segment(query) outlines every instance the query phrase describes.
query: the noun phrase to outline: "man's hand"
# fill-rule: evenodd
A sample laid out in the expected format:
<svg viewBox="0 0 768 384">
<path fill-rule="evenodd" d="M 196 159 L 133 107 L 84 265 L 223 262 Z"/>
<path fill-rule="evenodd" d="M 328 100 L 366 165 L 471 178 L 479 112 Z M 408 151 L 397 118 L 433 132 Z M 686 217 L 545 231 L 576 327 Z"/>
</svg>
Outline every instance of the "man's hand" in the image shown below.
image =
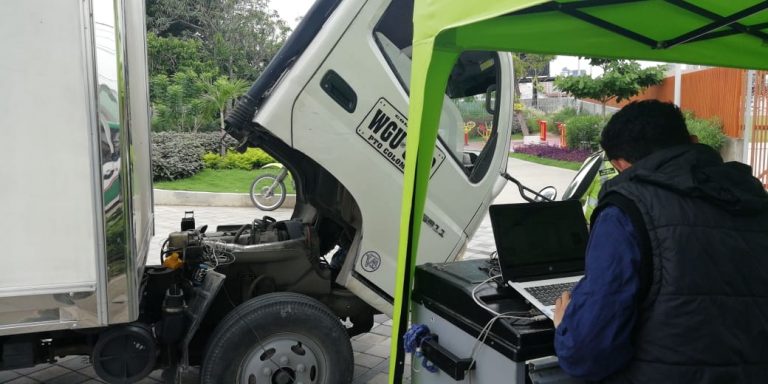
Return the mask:
<svg viewBox="0 0 768 384">
<path fill-rule="evenodd" d="M 553 321 L 556 329 L 561 322 L 566 309 L 570 301 L 571 297 L 570 292 L 566 291 L 562 293 L 561 297 L 557 298 L 555 302 L 554 318 Z"/>
</svg>

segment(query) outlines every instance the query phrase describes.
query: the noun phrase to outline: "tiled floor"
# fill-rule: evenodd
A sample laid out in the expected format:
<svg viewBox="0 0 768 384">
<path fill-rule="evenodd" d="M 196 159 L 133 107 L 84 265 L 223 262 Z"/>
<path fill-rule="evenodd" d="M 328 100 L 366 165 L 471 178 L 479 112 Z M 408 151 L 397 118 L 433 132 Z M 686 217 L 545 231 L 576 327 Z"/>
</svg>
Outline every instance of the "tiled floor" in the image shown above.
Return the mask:
<svg viewBox="0 0 768 384">
<path fill-rule="evenodd" d="M 372 384 L 387 383 L 389 364 L 389 360 L 391 341 L 390 337 L 392 321 L 385 315 L 376 315 L 374 319 L 375 324 L 371 332 L 353 337 L 351 342 L 353 347 L 355 364 L 353 384 Z M 406 368 L 406 377 L 410 378 L 410 370 Z M 407 366 L 410 366 L 409 361 Z"/>
</svg>

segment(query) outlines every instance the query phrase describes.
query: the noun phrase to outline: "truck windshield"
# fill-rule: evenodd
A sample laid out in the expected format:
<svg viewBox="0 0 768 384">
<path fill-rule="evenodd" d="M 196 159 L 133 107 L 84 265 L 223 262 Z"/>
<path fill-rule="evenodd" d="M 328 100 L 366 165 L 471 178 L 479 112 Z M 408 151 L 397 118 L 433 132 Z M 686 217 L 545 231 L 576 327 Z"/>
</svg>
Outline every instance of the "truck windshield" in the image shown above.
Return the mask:
<svg viewBox="0 0 768 384">
<path fill-rule="evenodd" d="M 496 136 L 494 127 L 496 123 L 496 115 L 493 108 L 486 107 L 495 105 L 496 94 L 493 90 L 497 80 L 496 54 L 491 52 L 464 52 L 454 67 L 453 72 L 448 82 L 440 119 L 439 138 L 454 160 L 459 163 L 468 178 L 473 182 L 479 181 L 486 173 L 475 165 L 484 158 L 491 159 Z M 411 73 L 411 56 L 413 0 L 393 0 L 379 21 L 374 31 L 374 36 L 381 50 L 405 91 L 409 93 L 409 85 Z"/>
</svg>

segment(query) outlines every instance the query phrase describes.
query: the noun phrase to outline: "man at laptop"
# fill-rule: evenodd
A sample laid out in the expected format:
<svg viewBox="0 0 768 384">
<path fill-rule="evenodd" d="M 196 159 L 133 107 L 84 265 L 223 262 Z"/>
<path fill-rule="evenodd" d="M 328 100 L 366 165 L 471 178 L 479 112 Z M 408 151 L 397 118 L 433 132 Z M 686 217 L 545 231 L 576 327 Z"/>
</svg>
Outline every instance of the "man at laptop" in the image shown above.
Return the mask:
<svg viewBox="0 0 768 384">
<path fill-rule="evenodd" d="M 554 323 L 556 327 L 555 348 L 562 368 L 573 376 L 595 381 L 645 383 L 708 383 L 765 382 L 768 369 L 768 195 L 759 181 L 751 176 L 750 166 L 734 162 L 724 163 L 718 153 L 689 136 L 682 113 L 674 105 L 657 101 L 642 101 L 629 104 L 611 118 L 602 133 L 601 144 L 608 158 L 620 174 L 603 186 L 598 207 L 594 212 L 586 259 L 585 275 L 571 293 L 564 293 L 556 303 Z"/>
</svg>

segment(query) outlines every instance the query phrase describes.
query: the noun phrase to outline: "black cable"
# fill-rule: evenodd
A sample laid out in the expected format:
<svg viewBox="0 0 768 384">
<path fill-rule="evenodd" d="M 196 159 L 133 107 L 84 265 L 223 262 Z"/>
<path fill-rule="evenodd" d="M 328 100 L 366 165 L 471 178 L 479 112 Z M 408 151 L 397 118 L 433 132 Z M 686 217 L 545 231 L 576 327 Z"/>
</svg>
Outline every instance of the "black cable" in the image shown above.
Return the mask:
<svg viewBox="0 0 768 384">
<path fill-rule="evenodd" d="M 241 226 L 235 234 L 233 241 L 234 244 L 237 244 L 240 237 L 246 228 L 251 227 L 251 232 L 253 232 L 253 224 L 243 224 L 245 225 Z"/>
<path fill-rule="evenodd" d="M 164 261 L 164 256 L 166 251 L 165 248 L 169 242 L 169 238 L 166 238 L 166 239 L 161 246 L 160 253 L 160 265 L 163 265 Z"/>
</svg>

